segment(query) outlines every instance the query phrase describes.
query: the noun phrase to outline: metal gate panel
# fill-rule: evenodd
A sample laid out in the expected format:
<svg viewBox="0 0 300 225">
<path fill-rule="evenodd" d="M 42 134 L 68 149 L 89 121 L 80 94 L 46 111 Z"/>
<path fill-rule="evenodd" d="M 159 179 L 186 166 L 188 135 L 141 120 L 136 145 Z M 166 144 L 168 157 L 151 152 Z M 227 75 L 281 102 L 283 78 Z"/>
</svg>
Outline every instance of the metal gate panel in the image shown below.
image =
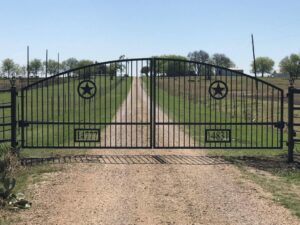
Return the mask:
<svg viewBox="0 0 300 225">
<path fill-rule="evenodd" d="M 155 64 L 155 104 L 162 110 L 156 110 L 157 114 L 155 118 L 155 147 L 160 148 L 200 148 L 209 149 L 213 148 L 224 149 L 252 149 L 283 148 L 283 91 L 275 86 L 254 77 L 236 71 L 207 64 L 182 60 L 156 59 Z"/>
<path fill-rule="evenodd" d="M 127 59 L 100 63 L 64 72 L 31 84 L 21 90 L 21 117 L 20 122 L 22 147 L 27 148 L 191 148 L 252 149 L 283 148 L 283 91 L 279 88 L 266 82 L 240 72 L 203 63 L 190 61 L 161 58 L 144 58 L 142 59 Z"/>
<path fill-rule="evenodd" d="M 22 103 L 21 119 L 20 123 L 22 130 L 22 147 L 27 148 L 151 148 L 151 134 L 152 130 L 151 121 L 151 99 L 147 91 L 151 84 L 150 67 L 150 59 L 140 59 L 138 60 L 122 60 L 100 63 L 64 72 L 55 76 L 47 78 L 22 89 L 21 94 Z"/>
</svg>

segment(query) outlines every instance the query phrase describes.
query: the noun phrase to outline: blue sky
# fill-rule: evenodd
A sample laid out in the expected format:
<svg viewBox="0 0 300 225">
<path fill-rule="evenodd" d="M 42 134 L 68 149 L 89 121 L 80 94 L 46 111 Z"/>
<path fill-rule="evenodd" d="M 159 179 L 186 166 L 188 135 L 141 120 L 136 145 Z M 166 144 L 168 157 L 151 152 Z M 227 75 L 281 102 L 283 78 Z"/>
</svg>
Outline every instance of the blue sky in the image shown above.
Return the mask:
<svg viewBox="0 0 300 225">
<path fill-rule="evenodd" d="M 45 49 L 49 49 L 49 57 L 54 59 L 59 51 L 62 60 L 70 57 L 85 58 L 100 61 L 115 59 L 124 54 L 129 58 L 138 57 L 147 57 L 163 54 L 175 54 L 186 55 L 190 51 L 202 49 L 210 53 L 225 53 L 236 63 L 237 67 L 242 68 L 249 73 L 252 58 L 250 33 L 255 34 L 256 50 L 257 56 L 268 56 L 274 59 L 277 64 L 285 56 L 295 52 L 300 53 L 300 1 L 296 0 L 206 0 L 111 0 L 0 0 L 0 60 L 9 57 L 21 64 L 26 64 L 26 45 L 30 46 L 31 58 L 44 58 Z"/>
</svg>

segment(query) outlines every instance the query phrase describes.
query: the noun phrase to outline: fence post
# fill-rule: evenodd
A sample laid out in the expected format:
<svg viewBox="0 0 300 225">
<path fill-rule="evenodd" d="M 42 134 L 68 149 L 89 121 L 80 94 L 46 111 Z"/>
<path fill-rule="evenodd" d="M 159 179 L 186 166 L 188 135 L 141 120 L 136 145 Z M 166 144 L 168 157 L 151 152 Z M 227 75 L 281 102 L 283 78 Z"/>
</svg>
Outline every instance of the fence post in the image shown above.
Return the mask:
<svg viewBox="0 0 300 225">
<path fill-rule="evenodd" d="M 294 126 L 294 88 L 293 86 L 289 86 L 288 91 L 288 144 L 288 162 L 290 163 L 294 161 L 293 153 L 294 149 L 294 133 L 295 135 Z"/>
<path fill-rule="evenodd" d="M 17 114 L 16 116 L 17 110 L 16 111 L 17 105 L 17 93 L 16 86 L 14 85 L 12 85 L 11 90 L 11 148 L 14 154 L 15 153 L 16 155 L 17 151 Z"/>
</svg>

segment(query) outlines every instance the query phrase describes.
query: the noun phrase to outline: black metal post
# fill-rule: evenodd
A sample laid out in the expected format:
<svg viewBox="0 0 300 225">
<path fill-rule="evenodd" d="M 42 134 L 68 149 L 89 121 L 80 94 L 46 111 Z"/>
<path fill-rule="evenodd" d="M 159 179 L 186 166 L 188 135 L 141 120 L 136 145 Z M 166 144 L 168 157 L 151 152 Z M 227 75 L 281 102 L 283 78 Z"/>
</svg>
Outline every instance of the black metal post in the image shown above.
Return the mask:
<svg viewBox="0 0 300 225">
<path fill-rule="evenodd" d="M 294 108 L 293 110 L 294 104 L 294 88 L 293 86 L 289 86 L 288 91 L 288 144 L 288 161 L 289 163 L 293 162 L 294 141 L 294 132 L 295 134 L 294 127 Z"/>
<path fill-rule="evenodd" d="M 13 84 L 11 88 L 11 148 L 14 154 L 15 153 L 16 155 L 17 151 L 17 109 L 16 111 L 17 105 L 17 92 L 15 84 Z"/>
</svg>

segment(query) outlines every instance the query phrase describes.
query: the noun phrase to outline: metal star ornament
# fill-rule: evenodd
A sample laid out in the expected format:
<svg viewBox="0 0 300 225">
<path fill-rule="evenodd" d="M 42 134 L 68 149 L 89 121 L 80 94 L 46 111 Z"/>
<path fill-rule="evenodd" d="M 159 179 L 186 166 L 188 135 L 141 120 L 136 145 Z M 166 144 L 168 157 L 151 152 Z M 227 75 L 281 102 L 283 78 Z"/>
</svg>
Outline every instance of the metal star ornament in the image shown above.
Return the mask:
<svg viewBox="0 0 300 225">
<path fill-rule="evenodd" d="M 78 92 L 79 96 L 85 99 L 90 99 L 94 97 L 96 93 L 96 86 L 94 82 L 90 80 L 84 80 L 80 82 L 78 86 Z"/>
<path fill-rule="evenodd" d="M 86 95 L 87 94 L 92 95 L 91 91 L 93 88 L 92 86 L 91 88 L 87 82 L 86 85 L 84 87 L 80 87 L 83 91 L 82 95 Z"/>
<path fill-rule="evenodd" d="M 209 92 L 211 97 L 218 100 L 225 98 L 227 94 L 228 90 L 227 84 L 224 82 L 220 80 L 219 80 L 212 82 L 209 88 Z"/>
</svg>

